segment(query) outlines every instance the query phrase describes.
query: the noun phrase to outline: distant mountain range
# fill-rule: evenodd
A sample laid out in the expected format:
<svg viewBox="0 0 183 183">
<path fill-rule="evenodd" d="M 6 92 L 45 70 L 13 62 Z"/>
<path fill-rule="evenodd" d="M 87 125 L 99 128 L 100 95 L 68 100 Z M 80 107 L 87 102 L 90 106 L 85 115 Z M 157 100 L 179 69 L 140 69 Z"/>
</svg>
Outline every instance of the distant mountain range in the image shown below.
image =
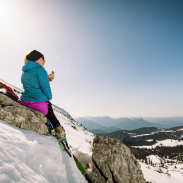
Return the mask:
<svg viewBox="0 0 183 183">
<path fill-rule="evenodd" d="M 161 140 L 170 139 L 179 140 L 183 140 L 183 126 L 178 126 L 180 127 L 176 127 L 168 129 L 167 129 L 152 127 L 146 127 L 134 130 L 129 131 L 127 130 L 119 130 L 114 132 L 103 134 L 105 133 L 99 134 L 105 136 L 112 138 L 116 138 L 121 140 L 124 141 L 124 140 L 136 142 L 138 141 L 155 140 Z"/>
<path fill-rule="evenodd" d="M 142 118 L 150 122 L 154 122 L 158 123 L 163 121 L 166 122 L 167 121 L 168 122 L 173 121 L 183 123 L 183 117 L 144 117 Z"/>
<path fill-rule="evenodd" d="M 169 126 L 169 128 L 177 126 L 179 126 L 183 125 L 183 117 L 176 117 L 162 118 L 145 118 L 147 117 L 143 118 L 147 121 L 160 124 Z"/>
<path fill-rule="evenodd" d="M 93 133 L 95 134 L 100 133 L 109 133 L 118 130 L 122 129 L 127 130 L 134 130 L 139 128 L 148 127 L 167 128 L 169 128 L 177 126 L 182 126 L 183 124 L 183 117 L 165 118 L 143 118 L 145 119 L 139 118 L 122 118 L 114 119 L 106 116 L 104 117 L 89 117 L 75 118 L 76 121 L 84 126 Z M 150 122 L 146 120 L 150 120 L 152 122 Z"/>
<path fill-rule="evenodd" d="M 76 121 L 80 124 L 82 124 L 82 126 L 86 127 L 88 130 L 97 129 L 104 127 L 104 126 L 97 123 L 86 118 L 75 118 Z"/>
</svg>

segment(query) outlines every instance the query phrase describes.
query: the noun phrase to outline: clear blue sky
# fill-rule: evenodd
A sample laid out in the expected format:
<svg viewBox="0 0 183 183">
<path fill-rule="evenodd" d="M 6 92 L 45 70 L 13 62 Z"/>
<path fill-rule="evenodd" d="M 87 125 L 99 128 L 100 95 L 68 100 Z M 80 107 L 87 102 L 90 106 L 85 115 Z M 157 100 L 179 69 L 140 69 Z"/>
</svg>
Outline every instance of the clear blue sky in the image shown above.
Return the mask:
<svg viewBox="0 0 183 183">
<path fill-rule="evenodd" d="M 22 73 L 23 60 L 26 53 L 30 50 L 36 49 L 44 54 L 46 62 L 45 68 L 48 72 L 55 71 L 55 79 L 51 84 L 53 96 L 52 102 L 68 111 L 73 117 L 90 116 L 109 116 L 113 117 L 134 116 L 154 117 L 167 116 L 183 116 L 183 0 L 178 0 L 76 0 L 0 0 L 0 20 L 1 24 L 0 35 L 0 56 L 1 68 L 0 77 L 22 89 L 20 78 Z"/>
</svg>

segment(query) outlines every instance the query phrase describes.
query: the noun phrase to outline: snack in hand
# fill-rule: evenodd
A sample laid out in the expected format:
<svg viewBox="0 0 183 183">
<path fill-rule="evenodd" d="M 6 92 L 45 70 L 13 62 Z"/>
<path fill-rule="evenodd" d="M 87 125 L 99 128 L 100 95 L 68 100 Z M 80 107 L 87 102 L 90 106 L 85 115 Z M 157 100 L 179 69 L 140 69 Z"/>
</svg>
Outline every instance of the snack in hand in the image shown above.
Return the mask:
<svg viewBox="0 0 183 183">
<path fill-rule="evenodd" d="M 50 76 L 50 80 L 53 80 L 54 78 L 54 72 L 53 70 Z"/>
</svg>

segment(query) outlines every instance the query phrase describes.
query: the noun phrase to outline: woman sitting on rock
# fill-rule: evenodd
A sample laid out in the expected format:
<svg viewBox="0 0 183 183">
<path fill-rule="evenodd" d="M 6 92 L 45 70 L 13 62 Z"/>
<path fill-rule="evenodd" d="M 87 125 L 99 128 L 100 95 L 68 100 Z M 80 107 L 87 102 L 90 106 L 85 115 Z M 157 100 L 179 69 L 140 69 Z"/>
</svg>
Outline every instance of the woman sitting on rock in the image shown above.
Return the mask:
<svg viewBox="0 0 183 183">
<path fill-rule="evenodd" d="M 23 83 L 24 92 L 22 93 L 21 100 L 17 101 L 22 105 L 32 108 L 45 114 L 46 116 L 51 122 L 56 132 L 57 136 L 64 137 L 65 139 L 65 131 L 54 114 L 52 107 L 52 105 L 49 100 L 53 99 L 52 98 L 52 94 L 49 81 L 50 83 L 52 80 L 50 77 L 50 75 L 48 76 L 47 72 L 43 67 L 45 63 L 45 60 L 43 55 L 39 52 L 35 50 L 33 50 L 27 54 L 24 60 L 24 65 L 22 68 L 23 73 L 21 79 L 22 85 Z"/>
</svg>

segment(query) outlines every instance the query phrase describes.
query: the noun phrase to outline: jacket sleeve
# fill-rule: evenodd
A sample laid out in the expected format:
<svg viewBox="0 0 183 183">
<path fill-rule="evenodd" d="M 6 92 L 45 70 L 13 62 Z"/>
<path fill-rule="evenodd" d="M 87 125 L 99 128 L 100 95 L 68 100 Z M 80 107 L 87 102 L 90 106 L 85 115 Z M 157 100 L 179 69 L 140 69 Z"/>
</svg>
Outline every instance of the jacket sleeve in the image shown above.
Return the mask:
<svg viewBox="0 0 183 183">
<path fill-rule="evenodd" d="M 44 95 L 45 94 L 47 96 L 48 100 L 51 100 L 52 98 L 52 94 L 49 81 L 48 79 L 48 75 L 45 69 L 44 68 L 40 68 L 40 71 L 38 73 L 38 79 L 41 89 Z"/>
</svg>

